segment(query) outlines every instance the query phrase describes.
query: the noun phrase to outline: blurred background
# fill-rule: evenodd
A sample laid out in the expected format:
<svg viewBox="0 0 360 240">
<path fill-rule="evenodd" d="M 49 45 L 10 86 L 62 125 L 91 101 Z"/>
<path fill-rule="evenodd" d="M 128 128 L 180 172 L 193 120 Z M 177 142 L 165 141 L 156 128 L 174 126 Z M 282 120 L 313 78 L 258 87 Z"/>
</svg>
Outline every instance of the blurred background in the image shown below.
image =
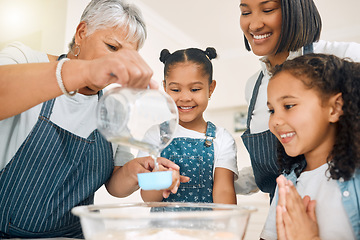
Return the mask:
<svg viewBox="0 0 360 240">
<path fill-rule="evenodd" d="M 164 47 L 172 52 L 179 49 L 191 47 L 197 47 L 203 49 L 210 46 L 216 48 L 219 57 L 213 60 L 214 68 L 214 77 L 217 81 L 217 86 L 205 114 L 206 119 L 225 128 L 232 133 L 238 144 L 238 160 L 239 168 L 250 165 L 250 160 L 240 138 L 245 123 L 247 106 L 244 95 L 244 90 L 247 79 L 259 69 L 258 57 L 244 49 L 243 36 L 239 24 L 240 11 L 239 6 L 240 0 L 149 0 L 127 0 L 138 6 L 141 10 L 147 25 L 148 33 L 148 38 L 140 52 L 143 57 L 154 70 L 154 79 L 161 83 L 163 76 L 163 64 L 158 60 L 160 52 Z M 59 55 L 68 51 L 67 45 L 71 41 L 82 12 L 89 0 L 0 0 L 0 49 L 10 42 L 20 41 L 33 48 L 50 54 Z M 332 41 L 350 41 L 360 43 L 360 0 L 314 0 L 322 17 L 323 25 L 321 39 Z M 238 203 L 257 206 L 258 211 L 252 215 L 246 239 L 257 239 L 265 221 L 269 204 L 268 195 L 259 192 L 248 196 L 238 195 Z M 141 201 L 138 192 L 125 199 L 116 199 L 108 195 L 105 189 L 101 188 L 96 195 L 96 203 L 123 202 Z"/>
</svg>

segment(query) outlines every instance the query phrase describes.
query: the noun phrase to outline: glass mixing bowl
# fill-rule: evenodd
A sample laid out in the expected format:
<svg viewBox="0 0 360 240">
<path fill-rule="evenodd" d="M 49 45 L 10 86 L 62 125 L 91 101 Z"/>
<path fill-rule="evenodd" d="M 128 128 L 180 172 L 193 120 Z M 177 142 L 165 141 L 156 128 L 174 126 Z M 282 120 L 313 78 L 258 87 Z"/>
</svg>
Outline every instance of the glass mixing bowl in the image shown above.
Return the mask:
<svg viewBox="0 0 360 240">
<path fill-rule="evenodd" d="M 82 206 L 76 207 L 72 209 L 72 213 L 80 217 L 83 232 L 86 239 L 91 240 L 99 239 L 104 240 L 146 240 L 150 239 L 163 240 L 175 240 L 179 239 L 184 240 L 238 240 L 244 238 L 250 216 L 256 209 L 252 207 L 244 207 L 235 205 L 219 204 L 187 203 L 175 203 L 156 202 L 152 203 L 138 203 Z"/>
</svg>

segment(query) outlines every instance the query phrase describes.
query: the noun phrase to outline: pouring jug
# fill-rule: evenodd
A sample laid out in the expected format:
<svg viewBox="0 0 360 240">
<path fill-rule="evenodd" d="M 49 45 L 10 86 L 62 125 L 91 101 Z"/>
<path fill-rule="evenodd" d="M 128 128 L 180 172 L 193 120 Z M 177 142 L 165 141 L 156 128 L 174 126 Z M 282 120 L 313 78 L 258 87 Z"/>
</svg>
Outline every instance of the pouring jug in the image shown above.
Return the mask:
<svg viewBox="0 0 360 240">
<path fill-rule="evenodd" d="M 146 152 L 154 158 L 156 168 L 157 166 L 156 158 L 160 153 L 171 141 L 178 125 L 178 112 L 176 104 L 173 100 L 167 93 L 151 89 L 139 89 L 118 87 L 114 87 L 106 92 L 100 99 L 97 108 L 97 127 L 99 131 L 108 141 L 120 144 Z M 155 177 L 155 171 L 150 174 L 150 180 L 147 180 L 147 189 L 159 189 L 157 182 L 161 181 L 161 190 L 168 185 L 164 185 L 165 177 Z M 146 134 L 152 129 L 158 129 L 160 134 L 160 143 L 155 143 L 146 138 Z M 167 179 L 171 178 L 171 172 L 167 175 Z M 141 175 L 139 176 L 139 185 L 141 185 Z M 154 182 L 150 182 L 150 188 L 148 185 L 152 178 Z"/>
</svg>

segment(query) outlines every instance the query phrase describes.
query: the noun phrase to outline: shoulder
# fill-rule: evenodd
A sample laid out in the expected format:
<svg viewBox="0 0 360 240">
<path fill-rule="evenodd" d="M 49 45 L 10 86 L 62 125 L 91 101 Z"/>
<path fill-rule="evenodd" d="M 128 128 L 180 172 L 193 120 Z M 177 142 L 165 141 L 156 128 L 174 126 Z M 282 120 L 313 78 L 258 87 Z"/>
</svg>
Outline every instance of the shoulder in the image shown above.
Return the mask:
<svg viewBox="0 0 360 240">
<path fill-rule="evenodd" d="M 9 44 L 4 48 L 0 51 L 0 65 L 11 64 L 27 63 L 42 62 L 47 62 L 48 60 L 47 54 L 45 53 L 34 50 L 20 42 L 14 42 Z"/>
<path fill-rule="evenodd" d="M 222 127 L 216 127 L 216 139 L 223 139 L 230 140 L 234 141 L 234 139 L 232 135 L 231 135 L 229 131 Z"/>
<path fill-rule="evenodd" d="M 321 40 L 315 43 L 314 44 L 314 52 L 317 53 L 332 54 L 338 57 L 343 58 L 349 58 L 354 61 L 356 62 L 360 62 L 360 45 L 359 43 L 351 42 L 334 42 Z"/>
<path fill-rule="evenodd" d="M 237 152 L 237 148 L 235 140 L 229 131 L 222 127 L 217 127 L 216 130 L 215 146 L 221 155 L 222 154 L 232 154 Z"/>
</svg>

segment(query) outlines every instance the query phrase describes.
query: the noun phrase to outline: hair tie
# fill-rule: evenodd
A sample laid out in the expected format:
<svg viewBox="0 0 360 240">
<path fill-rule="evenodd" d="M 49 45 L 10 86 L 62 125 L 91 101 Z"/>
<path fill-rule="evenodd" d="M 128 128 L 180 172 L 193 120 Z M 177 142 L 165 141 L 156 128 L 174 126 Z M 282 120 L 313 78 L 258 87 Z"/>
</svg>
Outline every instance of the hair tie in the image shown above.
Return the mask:
<svg viewBox="0 0 360 240">
<path fill-rule="evenodd" d="M 217 54 L 215 48 L 211 47 L 207 47 L 205 51 L 204 52 L 208 59 L 211 60 L 217 57 Z"/>
<path fill-rule="evenodd" d="M 171 55 L 171 54 L 168 49 L 163 49 L 160 54 L 159 60 L 163 63 L 165 64 L 167 60 Z"/>
</svg>

